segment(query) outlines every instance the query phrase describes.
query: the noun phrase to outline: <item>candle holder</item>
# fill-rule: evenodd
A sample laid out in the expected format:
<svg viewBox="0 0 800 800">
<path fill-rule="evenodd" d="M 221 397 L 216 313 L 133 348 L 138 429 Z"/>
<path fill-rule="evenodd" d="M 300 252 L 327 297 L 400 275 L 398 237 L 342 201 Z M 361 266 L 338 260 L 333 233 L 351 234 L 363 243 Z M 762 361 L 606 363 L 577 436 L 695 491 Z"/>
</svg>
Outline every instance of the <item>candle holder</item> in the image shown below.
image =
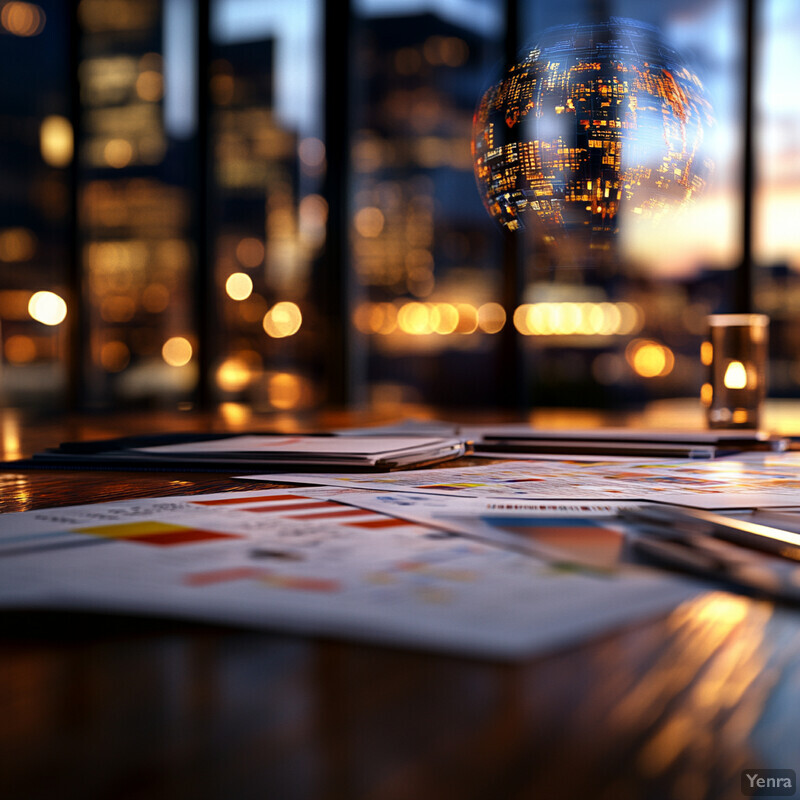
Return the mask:
<svg viewBox="0 0 800 800">
<path fill-rule="evenodd" d="M 701 399 L 707 408 L 707 423 L 710 428 L 758 428 L 761 423 L 762 408 L 766 394 L 768 350 L 768 316 L 761 314 L 717 314 L 708 316 L 709 340 L 702 344 L 701 359 L 710 370 L 710 379 L 701 390 Z"/>
</svg>

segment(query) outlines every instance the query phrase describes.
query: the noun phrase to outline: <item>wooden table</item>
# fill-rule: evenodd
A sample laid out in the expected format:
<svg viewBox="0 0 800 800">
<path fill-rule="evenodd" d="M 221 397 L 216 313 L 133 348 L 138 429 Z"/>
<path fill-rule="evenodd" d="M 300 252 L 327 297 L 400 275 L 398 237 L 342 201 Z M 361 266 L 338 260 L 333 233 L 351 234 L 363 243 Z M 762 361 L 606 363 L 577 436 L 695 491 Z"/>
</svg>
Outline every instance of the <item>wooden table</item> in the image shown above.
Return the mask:
<svg viewBox="0 0 800 800">
<path fill-rule="evenodd" d="M 97 614 L 4 612 L 0 616 L 0 797 L 11 800 L 38 798 L 213 798 L 435 800 L 514 798 L 737 798 L 744 768 L 800 768 L 800 613 L 719 591 L 709 593 L 664 616 L 547 656 L 511 665 L 372 646 L 177 622 Z M 252 484 L 216 475 L 87 471 L 15 470 L 0 473 L 0 512 L 105 500 L 250 488 Z M 164 429 L 218 430 L 237 426 L 230 419 L 184 415 L 29 421 L 7 411 L 0 415 L 0 437 L 6 458 L 27 454 L 58 441 Z"/>
</svg>

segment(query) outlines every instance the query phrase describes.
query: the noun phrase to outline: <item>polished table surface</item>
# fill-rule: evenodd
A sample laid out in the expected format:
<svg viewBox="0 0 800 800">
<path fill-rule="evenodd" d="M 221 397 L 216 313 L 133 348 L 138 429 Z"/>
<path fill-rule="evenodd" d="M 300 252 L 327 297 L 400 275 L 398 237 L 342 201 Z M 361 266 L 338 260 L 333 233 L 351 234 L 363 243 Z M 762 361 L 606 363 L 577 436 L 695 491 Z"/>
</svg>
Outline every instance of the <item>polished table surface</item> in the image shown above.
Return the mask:
<svg viewBox="0 0 800 800">
<path fill-rule="evenodd" d="M 437 800 L 484 798 L 736 798 L 744 769 L 785 768 L 800 771 L 800 612 L 721 591 L 710 591 L 664 615 L 551 654 L 511 664 L 208 625 L 114 615 L 12 611 L 0 613 L 0 798 L 215 798 Z M 0 512 L 127 498 L 248 489 L 254 484 L 220 475 L 13 469 L 0 471 Z M 63 441 L 167 430 L 298 429 L 294 418 L 253 419 L 231 407 L 220 415 L 158 414 L 37 420 L 14 411 L 0 412 L 0 441 L 5 459 L 14 459 Z M 547 418 L 560 426 L 570 417 Z M 335 415 L 322 423 L 342 424 Z M 577 422 L 597 423 L 591 415 Z"/>
</svg>

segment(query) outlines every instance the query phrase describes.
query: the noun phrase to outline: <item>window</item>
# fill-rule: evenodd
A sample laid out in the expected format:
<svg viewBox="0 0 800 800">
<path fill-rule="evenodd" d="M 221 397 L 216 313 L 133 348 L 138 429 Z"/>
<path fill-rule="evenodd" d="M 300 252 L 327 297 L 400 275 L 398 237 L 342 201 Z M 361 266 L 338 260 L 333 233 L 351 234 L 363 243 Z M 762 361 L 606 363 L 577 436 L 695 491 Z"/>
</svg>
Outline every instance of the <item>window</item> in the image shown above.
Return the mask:
<svg viewBox="0 0 800 800">
<path fill-rule="evenodd" d="M 769 0 L 748 27 L 753 0 L 713 0 L 700 4 L 573 0 L 556 4 L 487 0 L 350 0 L 349 4 L 322 0 L 84 0 L 74 5 L 43 0 L 0 8 L 5 83 L 1 157 L 6 178 L 0 191 L 0 384 L 4 403 L 62 406 L 68 397 L 85 407 L 225 403 L 228 409 L 296 412 L 331 403 L 496 406 L 620 406 L 665 397 L 697 396 L 704 377 L 699 355 L 706 314 L 748 307 L 771 315 L 772 393 L 792 395 L 798 387 L 797 271 L 800 257 L 793 223 L 800 190 L 795 43 L 800 16 L 790 0 Z M 505 74 L 504 62 L 524 44 L 543 48 L 535 132 L 526 106 L 485 130 L 478 154 L 517 231 L 494 220 L 473 164 L 473 117 L 485 91 Z M 695 105 L 691 122 L 677 126 L 666 119 L 694 79 L 710 108 Z M 644 66 L 650 47 L 675 68 L 655 79 Z M 633 218 L 615 218 L 624 194 Z M 754 81 L 753 115 L 747 109 L 748 76 Z M 524 207 L 528 224 L 517 225 L 513 209 Z M 597 41 L 610 56 L 599 67 Z M 714 124 L 693 125 L 708 110 Z M 632 113 L 640 135 L 630 139 Z"/>
</svg>

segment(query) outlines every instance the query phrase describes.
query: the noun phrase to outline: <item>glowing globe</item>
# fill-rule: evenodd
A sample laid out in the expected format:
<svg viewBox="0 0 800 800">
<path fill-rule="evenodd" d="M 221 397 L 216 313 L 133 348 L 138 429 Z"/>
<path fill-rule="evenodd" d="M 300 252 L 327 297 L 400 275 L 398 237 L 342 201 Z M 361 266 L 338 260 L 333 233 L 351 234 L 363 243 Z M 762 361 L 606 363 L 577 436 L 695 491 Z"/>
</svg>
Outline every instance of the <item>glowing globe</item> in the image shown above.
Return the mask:
<svg viewBox="0 0 800 800">
<path fill-rule="evenodd" d="M 700 79 L 662 39 L 655 27 L 628 19 L 612 18 L 604 24 L 575 24 L 546 30 L 536 46 L 523 49 L 518 60 L 481 98 L 473 119 L 472 153 L 478 186 L 488 213 L 507 229 L 536 228 L 546 244 L 555 244 L 575 236 L 592 249 L 609 249 L 621 226 L 662 216 L 693 201 L 707 186 L 714 164 L 703 152 L 704 138 L 713 122 L 712 110 Z"/>
</svg>

